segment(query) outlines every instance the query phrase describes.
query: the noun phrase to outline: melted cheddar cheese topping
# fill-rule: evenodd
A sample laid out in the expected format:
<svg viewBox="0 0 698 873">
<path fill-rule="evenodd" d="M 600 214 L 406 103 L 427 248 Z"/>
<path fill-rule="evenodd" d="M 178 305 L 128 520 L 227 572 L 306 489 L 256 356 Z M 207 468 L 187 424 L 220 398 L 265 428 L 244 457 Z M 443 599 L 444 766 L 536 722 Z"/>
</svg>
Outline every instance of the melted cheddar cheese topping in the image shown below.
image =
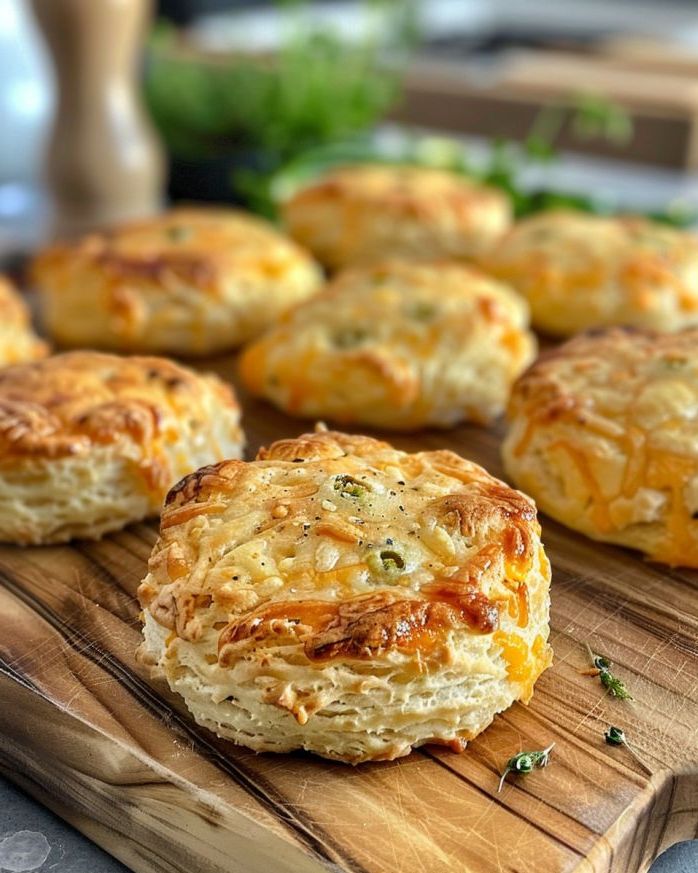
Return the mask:
<svg viewBox="0 0 698 873">
<path fill-rule="evenodd" d="M 565 336 L 575 334 L 586 328 L 619 325 L 630 325 L 652 329 L 671 330 L 698 323 L 698 240 L 692 234 L 641 218 L 629 217 L 603 217 L 575 211 L 553 210 L 523 219 L 495 246 L 482 257 L 481 263 L 488 272 L 509 283 L 524 295 L 530 304 L 534 326 L 549 333 Z"/>
<path fill-rule="evenodd" d="M 489 637 L 501 652 L 510 679 L 529 692 L 534 680 L 548 664 L 551 656 L 540 629 L 547 621 L 550 568 L 542 548 L 533 504 L 474 464 L 446 451 L 408 455 L 369 438 L 322 432 L 274 444 L 252 463 L 228 462 L 204 469 L 182 481 L 169 495 L 162 519 L 161 536 L 150 563 L 150 573 L 139 589 L 140 600 L 156 621 L 176 634 L 168 642 L 208 640 L 220 666 L 231 666 L 248 655 L 294 644 L 308 661 L 372 659 L 394 653 L 415 658 L 413 666 L 418 673 L 430 659 L 437 663 L 452 660 L 454 641 L 470 635 Z"/>
<path fill-rule="evenodd" d="M 510 405 L 512 427 L 504 449 L 507 465 L 514 478 L 552 515 L 598 538 L 635 546 L 648 552 L 652 558 L 669 563 L 698 566 L 698 328 L 671 335 L 615 329 L 580 337 L 541 358 L 517 384 Z M 551 487 L 547 475 L 554 475 L 558 483 Z M 544 464 L 548 474 L 541 476 L 538 464 Z"/>
</svg>

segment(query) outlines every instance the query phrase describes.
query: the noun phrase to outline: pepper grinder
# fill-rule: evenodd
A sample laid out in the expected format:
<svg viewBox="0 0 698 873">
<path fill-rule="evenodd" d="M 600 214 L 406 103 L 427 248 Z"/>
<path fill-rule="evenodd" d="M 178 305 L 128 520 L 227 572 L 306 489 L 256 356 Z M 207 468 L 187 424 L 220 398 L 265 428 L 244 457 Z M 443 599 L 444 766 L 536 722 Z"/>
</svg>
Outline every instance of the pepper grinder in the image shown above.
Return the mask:
<svg viewBox="0 0 698 873">
<path fill-rule="evenodd" d="M 45 170 L 54 205 L 54 232 L 60 236 L 72 236 L 91 229 L 155 213 L 161 208 L 164 177 L 164 159 L 162 150 L 140 100 L 138 79 L 143 43 L 152 12 L 151 0 L 32 0 L 35 14 L 52 56 L 57 82 L 57 105 L 46 158 Z"/>
</svg>

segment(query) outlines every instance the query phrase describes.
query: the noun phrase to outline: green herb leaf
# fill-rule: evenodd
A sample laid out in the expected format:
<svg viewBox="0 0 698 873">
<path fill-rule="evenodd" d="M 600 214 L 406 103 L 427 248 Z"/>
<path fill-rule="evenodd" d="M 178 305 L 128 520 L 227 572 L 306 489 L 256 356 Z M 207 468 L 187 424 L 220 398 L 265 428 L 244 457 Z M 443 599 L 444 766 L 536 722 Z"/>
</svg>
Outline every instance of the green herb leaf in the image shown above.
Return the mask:
<svg viewBox="0 0 698 873">
<path fill-rule="evenodd" d="M 617 146 L 627 145 L 632 139 L 634 131 L 633 121 L 629 114 L 621 105 L 598 94 L 581 94 L 576 97 L 574 111 L 572 118 L 572 130 L 574 135 L 581 140 L 597 138 L 605 140 Z"/>
<path fill-rule="evenodd" d="M 173 242 L 181 242 L 191 237 L 192 233 L 191 229 L 184 226 L 174 225 L 176 226 L 171 226 L 166 229 L 166 233 L 169 239 Z"/>
<path fill-rule="evenodd" d="M 608 691 L 609 695 L 618 699 L 629 700 L 633 699 L 626 687 L 623 681 L 614 676 L 609 670 L 600 670 L 599 675 L 600 680 L 605 689 Z"/>
<path fill-rule="evenodd" d="M 617 746 L 626 744 L 625 732 L 621 728 L 610 725 L 604 735 L 607 744 Z"/>
<path fill-rule="evenodd" d="M 423 322 L 430 321 L 435 317 L 438 311 L 436 304 L 426 301 L 418 301 L 408 308 L 408 314 L 412 319 Z"/>
<path fill-rule="evenodd" d="M 366 486 L 348 474 L 341 474 L 335 478 L 334 486 L 334 490 L 339 492 L 341 497 L 350 498 L 359 498 L 364 496 L 368 490 Z"/>
<path fill-rule="evenodd" d="M 341 349 L 347 349 L 352 348 L 360 344 L 368 338 L 368 331 L 360 327 L 345 327 L 335 333 L 332 339 L 334 345 Z"/>
<path fill-rule="evenodd" d="M 607 658 L 603 656 L 593 656 L 593 661 L 594 667 L 600 671 L 604 670 L 605 671 L 609 670 L 613 663 Z"/>
<path fill-rule="evenodd" d="M 402 552 L 389 540 L 390 548 L 375 549 L 369 552 L 366 559 L 367 565 L 371 574 L 385 581 L 392 579 L 402 574 L 406 567 L 406 562 Z"/>
<path fill-rule="evenodd" d="M 404 559 L 400 553 L 391 549 L 389 550 L 382 550 L 380 553 L 380 558 L 384 571 L 390 574 L 393 574 L 404 569 L 405 565 Z"/>
<path fill-rule="evenodd" d="M 633 699 L 624 682 L 613 674 L 611 670 L 612 663 L 608 658 L 594 653 L 587 643 L 587 648 L 590 660 L 597 673 L 600 681 L 603 686 L 612 697 L 623 700 L 631 700 Z"/>
<path fill-rule="evenodd" d="M 625 746 L 628 750 L 643 768 L 647 772 L 651 774 L 652 770 L 629 742 L 623 729 L 615 726 L 609 726 L 604 735 L 605 742 L 610 745 L 615 746 Z"/>
<path fill-rule="evenodd" d="M 506 778 L 509 773 L 513 773 L 516 775 L 526 775 L 530 773 L 535 769 L 546 767 L 549 763 L 550 753 L 556 743 L 552 743 L 547 748 L 537 751 L 523 751 L 512 757 L 507 762 L 504 770 L 501 775 L 498 788 L 498 793 L 500 792 Z"/>
</svg>

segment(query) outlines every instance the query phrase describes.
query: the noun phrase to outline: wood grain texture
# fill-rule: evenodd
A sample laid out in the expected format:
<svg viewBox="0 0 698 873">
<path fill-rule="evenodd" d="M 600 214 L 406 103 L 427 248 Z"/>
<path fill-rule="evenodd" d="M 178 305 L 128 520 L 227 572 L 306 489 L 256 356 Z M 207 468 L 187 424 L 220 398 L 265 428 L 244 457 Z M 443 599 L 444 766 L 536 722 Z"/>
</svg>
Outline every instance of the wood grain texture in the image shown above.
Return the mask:
<svg viewBox="0 0 698 873">
<path fill-rule="evenodd" d="M 437 873 L 451 871 L 534 873 L 632 873 L 645 870 L 658 852 L 673 842 L 698 835 L 698 573 L 652 565 L 629 551 L 588 541 L 543 518 L 544 540 L 553 564 L 552 621 L 553 667 L 542 676 L 530 706 L 514 705 L 460 755 L 428 746 L 397 762 L 348 767 L 303 755 L 258 755 L 221 740 L 196 725 L 166 686 L 152 681 L 133 657 L 141 635 L 135 593 L 157 533 L 155 524 L 137 525 L 100 542 L 31 549 L 0 548 L 0 769 L 136 871 L 263 872 L 348 870 L 352 873 Z M 500 475 L 497 429 L 466 428 L 389 438 L 403 449 L 450 447 Z M 250 455 L 261 445 L 309 428 L 243 396 Z M 597 679 L 581 674 L 587 666 L 584 642 L 610 657 L 636 699 L 624 703 L 607 697 Z M 497 789 L 498 774 L 510 755 L 525 748 L 539 748 L 556 742 L 550 767 Z M 602 733 L 609 724 L 622 725 L 652 769 L 651 779 L 624 749 L 605 746 Z M 231 362 L 215 368 L 231 377 Z"/>
</svg>

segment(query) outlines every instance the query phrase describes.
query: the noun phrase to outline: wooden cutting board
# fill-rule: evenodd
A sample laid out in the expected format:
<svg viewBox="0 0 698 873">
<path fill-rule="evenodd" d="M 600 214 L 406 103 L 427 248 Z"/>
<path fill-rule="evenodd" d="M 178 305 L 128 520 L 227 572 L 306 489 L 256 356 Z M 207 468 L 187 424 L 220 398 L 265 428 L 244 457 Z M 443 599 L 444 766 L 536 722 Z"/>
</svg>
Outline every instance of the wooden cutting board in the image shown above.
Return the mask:
<svg viewBox="0 0 698 873">
<path fill-rule="evenodd" d="M 136 871 L 287 873 L 438 873 L 444 871 L 547 873 L 643 871 L 664 846 L 698 834 L 698 573 L 652 565 L 629 551 L 593 543 L 543 518 L 544 540 L 553 565 L 552 629 L 555 663 L 540 680 L 530 706 L 512 706 L 461 755 L 428 746 L 399 761 L 350 767 L 302 755 L 258 755 L 221 740 L 196 725 L 164 685 L 152 682 L 133 657 L 140 635 L 135 592 L 157 533 L 154 524 L 141 524 L 96 543 L 26 549 L 0 547 L 0 770 Z M 467 428 L 394 438 L 405 449 L 451 448 L 502 476 L 497 450 L 502 431 Z M 243 396 L 250 453 L 276 438 L 296 435 L 308 427 Z M 597 678 L 586 676 L 585 642 L 610 658 L 636 699 L 625 703 L 606 697 Z M 550 767 L 510 782 L 497 794 L 498 774 L 513 753 L 554 743 Z M 606 746 L 602 735 L 609 724 L 621 725 L 652 769 L 651 779 L 625 749 Z"/>
</svg>

